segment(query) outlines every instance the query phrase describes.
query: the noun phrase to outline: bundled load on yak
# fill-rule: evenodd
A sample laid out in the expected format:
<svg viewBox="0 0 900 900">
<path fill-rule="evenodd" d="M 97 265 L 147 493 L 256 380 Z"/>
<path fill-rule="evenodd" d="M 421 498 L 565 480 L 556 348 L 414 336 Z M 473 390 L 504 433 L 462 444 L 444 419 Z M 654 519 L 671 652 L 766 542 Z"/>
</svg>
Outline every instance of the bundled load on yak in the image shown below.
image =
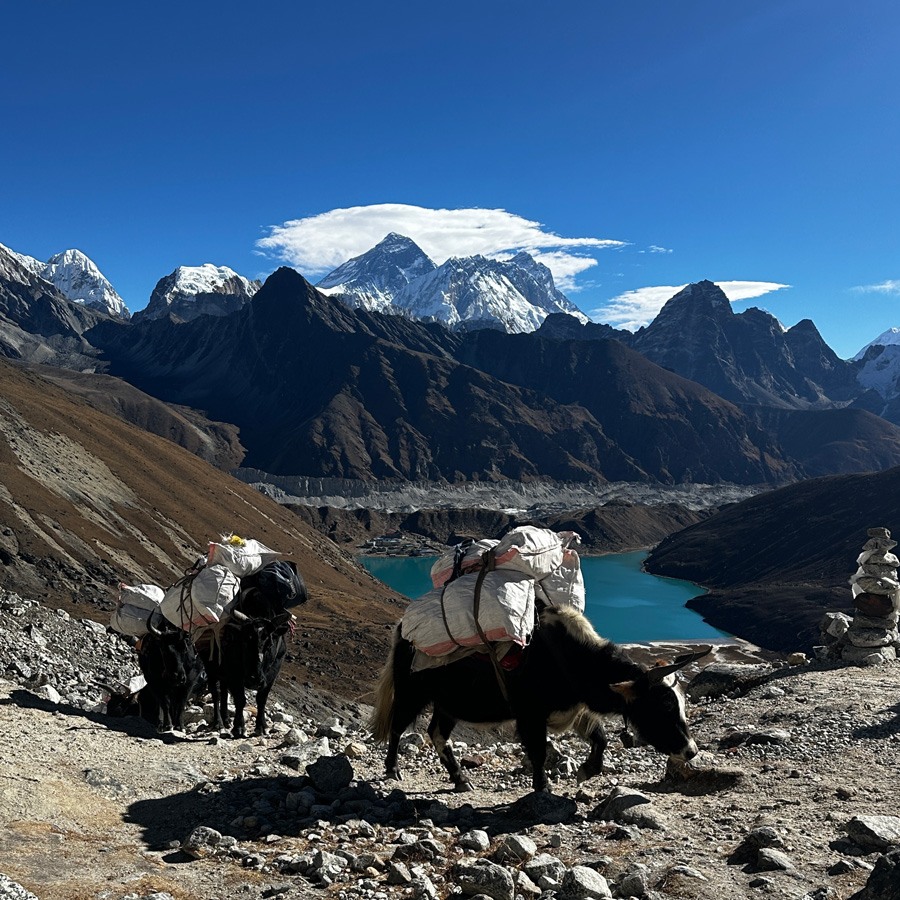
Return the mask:
<svg viewBox="0 0 900 900">
<path fill-rule="evenodd" d="M 456 652 L 498 643 L 526 646 L 534 629 L 536 607 L 563 606 L 584 611 L 585 594 L 579 556 L 575 548 L 581 540 L 574 532 L 557 532 L 533 526 L 521 526 L 512 530 L 500 540 L 482 540 L 461 544 L 439 557 L 431 569 L 433 590 L 409 604 L 401 623 L 401 635 L 429 657 L 443 657 Z"/>
<path fill-rule="evenodd" d="M 111 617 L 110 626 L 120 634 L 133 637 L 141 637 L 148 632 L 148 623 L 152 614 L 156 612 L 165 595 L 163 588 L 150 584 L 138 584 L 131 587 L 121 582 L 116 606 Z"/>
<path fill-rule="evenodd" d="M 158 624 L 169 623 L 196 636 L 209 629 L 215 630 L 246 603 L 249 608 L 243 612 L 251 616 L 265 615 L 269 617 L 302 603 L 307 599 L 306 589 L 294 563 L 279 558 L 282 554 L 267 547 L 258 541 L 230 534 L 222 536 L 219 542 L 209 542 L 207 556 L 199 558 L 175 583 L 165 590 L 155 585 L 121 586 L 118 603 L 111 619 L 111 628 L 123 634 L 140 638 L 148 633 L 152 621 Z"/>
</svg>

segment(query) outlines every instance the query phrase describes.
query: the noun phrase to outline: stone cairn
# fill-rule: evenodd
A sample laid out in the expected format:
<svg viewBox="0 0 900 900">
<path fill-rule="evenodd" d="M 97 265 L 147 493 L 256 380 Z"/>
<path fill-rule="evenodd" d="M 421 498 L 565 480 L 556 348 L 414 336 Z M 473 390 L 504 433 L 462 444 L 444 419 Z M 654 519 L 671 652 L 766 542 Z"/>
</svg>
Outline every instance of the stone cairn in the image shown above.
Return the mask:
<svg viewBox="0 0 900 900">
<path fill-rule="evenodd" d="M 855 614 L 852 618 L 842 613 L 828 612 L 820 623 L 824 646 L 817 648 L 817 655 L 823 659 L 844 661 L 862 665 L 877 665 L 883 662 L 897 659 L 900 648 L 900 634 L 897 627 L 900 614 L 900 584 L 897 573 L 900 560 L 891 550 L 897 545 L 887 528 L 872 528 L 867 531 L 868 538 L 857 560 L 858 569 L 850 579 Z"/>
</svg>

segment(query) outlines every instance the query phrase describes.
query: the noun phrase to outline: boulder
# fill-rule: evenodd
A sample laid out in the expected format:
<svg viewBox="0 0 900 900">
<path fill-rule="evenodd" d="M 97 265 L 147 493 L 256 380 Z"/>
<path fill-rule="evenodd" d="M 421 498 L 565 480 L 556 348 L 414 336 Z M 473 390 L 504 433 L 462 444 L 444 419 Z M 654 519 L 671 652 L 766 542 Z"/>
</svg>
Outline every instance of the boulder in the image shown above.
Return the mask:
<svg viewBox="0 0 900 900">
<path fill-rule="evenodd" d="M 848 900 L 896 900 L 900 895 L 900 849 L 896 849 L 879 858 L 864 887 L 852 895 Z"/>
</svg>

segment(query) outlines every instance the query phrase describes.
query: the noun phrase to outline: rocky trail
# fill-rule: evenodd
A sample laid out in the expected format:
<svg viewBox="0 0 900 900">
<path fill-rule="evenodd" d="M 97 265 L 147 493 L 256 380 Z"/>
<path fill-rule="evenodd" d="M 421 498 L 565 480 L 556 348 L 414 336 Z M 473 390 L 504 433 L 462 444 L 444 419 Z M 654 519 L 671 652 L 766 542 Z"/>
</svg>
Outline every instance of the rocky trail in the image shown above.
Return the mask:
<svg viewBox="0 0 900 900">
<path fill-rule="evenodd" d="M 278 684 L 271 731 L 266 737 L 232 740 L 208 731 L 202 707 L 192 708 L 187 734 L 159 735 L 142 719 L 107 717 L 100 682 L 125 681 L 137 672 L 129 644 L 96 624 L 4 592 L 0 597 L 0 897 L 4 900 L 214 900 L 317 897 L 350 900 L 467 897 L 577 900 L 601 897 L 715 900 L 779 897 L 812 900 L 883 900 L 900 898 L 900 762 L 900 663 L 867 668 L 839 665 L 715 664 L 691 672 L 688 715 L 703 753 L 690 767 L 676 766 L 649 749 L 627 747 L 613 735 L 604 775 L 578 786 L 573 775 L 587 748 L 576 736 L 554 739 L 554 795 L 533 795 L 518 745 L 508 733 L 464 731 L 457 745 L 476 790 L 453 793 L 426 738 L 413 733 L 404 740 L 402 783 L 383 780 L 383 749 L 372 744 L 365 730 L 366 707 L 293 683 Z M 610 722 L 610 734 L 617 735 L 622 722 Z"/>
</svg>

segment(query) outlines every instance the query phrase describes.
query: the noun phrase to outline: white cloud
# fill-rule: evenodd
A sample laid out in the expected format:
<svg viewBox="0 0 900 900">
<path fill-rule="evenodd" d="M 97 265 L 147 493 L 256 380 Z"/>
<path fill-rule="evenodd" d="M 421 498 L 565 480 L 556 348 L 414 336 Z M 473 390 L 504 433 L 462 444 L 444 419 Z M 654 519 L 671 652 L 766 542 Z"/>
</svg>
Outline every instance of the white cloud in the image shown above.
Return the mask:
<svg viewBox="0 0 900 900">
<path fill-rule="evenodd" d="M 881 293 L 895 295 L 900 295 L 900 280 L 896 279 L 891 279 L 880 283 L 853 287 L 853 291 L 868 293 Z"/>
<path fill-rule="evenodd" d="M 335 210 L 269 227 L 267 235 L 255 243 L 261 251 L 298 268 L 307 275 L 323 275 L 349 259 L 369 250 L 391 232 L 406 235 L 416 242 L 435 263 L 440 264 L 452 256 L 484 255 L 490 257 L 500 257 L 525 249 L 550 268 L 561 289 L 573 290 L 575 275 L 598 263 L 584 251 L 626 246 L 623 241 L 590 237 L 565 238 L 548 231 L 539 223 L 500 209 L 433 209 L 403 204 L 376 204 Z"/>
<path fill-rule="evenodd" d="M 791 287 L 790 285 L 779 283 L 755 281 L 721 281 L 715 282 L 732 302 L 736 302 L 762 296 L 772 292 Z"/>
<path fill-rule="evenodd" d="M 591 318 L 628 330 L 636 330 L 641 326 L 649 324 L 669 299 L 683 289 L 686 285 L 678 286 L 650 286 L 625 292 L 613 298 L 601 307 L 590 312 Z M 731 281 L 715 282 L 732 302 L 754 298 L 790 286 L 784 284 L 769 282 Z"/>
<path fill-rule="evenodd" d="M 674 253 L 672 249 L 663 247 L 658 245 L 651 245 L 645 250 L 637 251 L 642 254 L 646 253 L 657 254 L 669 254 Z"/>
<path fill-rule="evenodd" d="M 627 291 L 611 299 L 603 306 L 590 312 L 590 317 L 616 327 L 634 331 L 652 321 L 667 300 L 679 292 L 685 285 L 679 286 L 653 286 Z"/>
</svg>

